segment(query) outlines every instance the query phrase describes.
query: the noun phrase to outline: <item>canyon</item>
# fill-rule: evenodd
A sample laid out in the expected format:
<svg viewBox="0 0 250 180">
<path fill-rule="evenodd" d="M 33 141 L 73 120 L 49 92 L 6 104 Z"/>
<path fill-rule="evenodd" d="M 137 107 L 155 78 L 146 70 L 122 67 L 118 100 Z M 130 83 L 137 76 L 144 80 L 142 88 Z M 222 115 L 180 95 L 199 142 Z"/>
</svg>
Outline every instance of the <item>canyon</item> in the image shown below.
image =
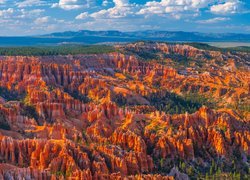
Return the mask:
<svg viewBox="0 0 250 180">
<path fill-rule="evenodd" d="M 250 53 L 237 51 L 233 52 L 225 52 L 199 49 L 190 45 L 180 44 L 154 43 L 137 42 L 137 43 L 115 45 L 116 52 L 101 54 L 68 55 L 46 56 L 0 56 L 0 179 L 141 179 L 183 179 L 212 177 L 217 171 L 229 178 L 230 174 L 239 175 L 243 178 L 249 178 L 250 148 L 250 100 L 249 96 L 250 84 Z"/>
</svg>

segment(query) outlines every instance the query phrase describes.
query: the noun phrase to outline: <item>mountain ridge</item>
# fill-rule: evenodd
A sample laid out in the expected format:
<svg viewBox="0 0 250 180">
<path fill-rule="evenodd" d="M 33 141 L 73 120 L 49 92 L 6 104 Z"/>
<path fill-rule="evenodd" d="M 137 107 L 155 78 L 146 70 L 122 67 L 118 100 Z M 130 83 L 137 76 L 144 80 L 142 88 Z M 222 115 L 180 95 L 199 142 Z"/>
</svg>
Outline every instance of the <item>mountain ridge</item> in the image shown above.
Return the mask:
<svg viewBox="0 0 250 180">
<path fill-rule="evenodd" d="M 250 42 L 250 34 L 228 33 L 205 33 L 195 32 L 173 31 L 154 31 L 152 30 L 144 31 L 124 32 L 112 30 L 108 31 L 99 31 L 82 30 L 78 31 L 72 31 L 58 32 L 42 35 L 33 36 L 11 37 L 0 37 L 0 46 L 32 46 L 49 45 L 72 44 L 81 44 L 120 43 L 124 43 L 140 41 L 151 41 L 174 42 Z"/>
</svg>

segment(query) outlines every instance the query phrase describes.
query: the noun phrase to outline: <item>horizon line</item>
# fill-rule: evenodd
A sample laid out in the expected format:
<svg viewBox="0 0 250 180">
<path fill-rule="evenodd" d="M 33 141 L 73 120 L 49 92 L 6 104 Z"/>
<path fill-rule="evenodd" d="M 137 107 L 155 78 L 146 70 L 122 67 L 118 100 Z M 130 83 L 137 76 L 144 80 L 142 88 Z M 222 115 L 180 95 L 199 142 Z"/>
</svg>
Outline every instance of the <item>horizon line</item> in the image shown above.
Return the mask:
<svg viewBox="0 0 250 180">
<path fill-rule="evenodd" d="M 36 37 L 49 35 L 57 33 L 75 32 L 87 31 L 92 32 L 114 32 L 129 33 L 146 32 L 152 31 L 153 32 L 177 32 L 192 33 L 209 34 L 239 34 L 250 35 L 250 31 L 249 33 L 241 32 L 243 33 L 235 32 L 208 32 L 190 31 L 186 31 L 178 30 L 174 31 L 170 30 L 145 30 L 137 31 L 139 30 L 129 31 L 111 30 L 93 30 L 83 29 L 81 30 L 74 30 L 60 31 L 56 31 L 45 34 L 21 35 L 12 35 L 10 36 L 0 35 L 0 37 Z"/>
</svg>

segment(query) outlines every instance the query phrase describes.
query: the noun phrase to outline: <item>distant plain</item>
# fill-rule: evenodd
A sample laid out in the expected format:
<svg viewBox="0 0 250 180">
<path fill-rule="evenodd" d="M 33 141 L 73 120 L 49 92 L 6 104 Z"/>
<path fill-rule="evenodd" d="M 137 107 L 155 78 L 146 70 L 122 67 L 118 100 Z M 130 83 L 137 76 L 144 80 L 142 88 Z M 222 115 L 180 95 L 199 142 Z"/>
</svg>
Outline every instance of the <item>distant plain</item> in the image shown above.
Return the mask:
<svg viewBox="0 0 250 180">
<path fill-rule="evenodd" d="M 250 47 L 250 43 L 248 42 L 203 42 L 212 46 L 223 48 L 234 47 L 245 46 Z"/>
</svg>

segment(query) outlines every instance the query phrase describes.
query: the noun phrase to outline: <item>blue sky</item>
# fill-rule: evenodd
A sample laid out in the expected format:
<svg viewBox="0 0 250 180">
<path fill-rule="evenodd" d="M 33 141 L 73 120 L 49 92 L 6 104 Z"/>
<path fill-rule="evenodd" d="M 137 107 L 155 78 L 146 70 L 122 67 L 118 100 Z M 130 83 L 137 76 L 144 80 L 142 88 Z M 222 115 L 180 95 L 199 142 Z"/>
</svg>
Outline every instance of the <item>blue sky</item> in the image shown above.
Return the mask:
<svg viewBox="0 0 250 180">
<path fill-rule="evenodd" d="M 52 32 L 68 31 L 69 30 L 74 31 L 86 29 L 91 30 L 113 30 L 128 31 L 151 30 L 185 31 L 208 32 L 221 32 L 250 33 L 250 0 L 0 0 L 0 36 L 16 36 L 27 35 L 46 34 Z"/>
</svg>

